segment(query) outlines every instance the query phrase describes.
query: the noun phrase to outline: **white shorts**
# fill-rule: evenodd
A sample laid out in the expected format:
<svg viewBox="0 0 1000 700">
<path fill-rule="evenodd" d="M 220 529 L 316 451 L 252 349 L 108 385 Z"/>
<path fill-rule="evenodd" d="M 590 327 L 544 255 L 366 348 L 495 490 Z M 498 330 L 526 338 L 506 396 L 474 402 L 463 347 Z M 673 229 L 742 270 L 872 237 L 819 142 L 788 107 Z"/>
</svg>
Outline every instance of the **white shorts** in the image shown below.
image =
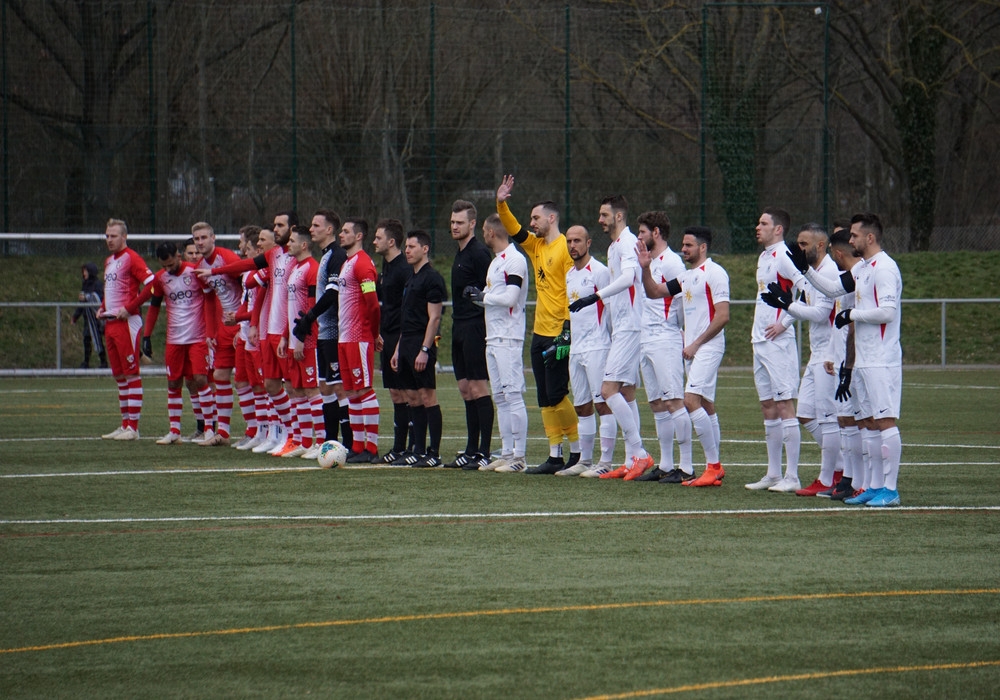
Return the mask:
<svg viewBox="0 0 1000 700">
<path fill-rule="evenodd" d="M 860 417 L 877 419 L 892 418 L 899 418 L 900 412 L 902 370 L 900 365 L 895 367 L 870 367 L 854 369 L 852 387 L 860 405 Z"/>
<path fill-rule="evenodd" d="M 678 333 L 660 337 L 654 342 L 645 342 L 640 344 L 640 369 L 643 382 L 645 386 L 648 401 L 682 399 L 684 392 L 684 380 L 683 341 Z"/>
<path fill-rule="evenodd" d="M 791 400 L 797 398 L 799 381 L 799 365 L 794 336 L 788 335 L 785 341 L 781 335 L 778 340 L 753 344 L 753 367 L 754 381 L 760 401 L 771 399 L 777 401 Z"/>
<path fill-rule="evenodd" d="M 686 362 L 687 382 L 684 392 L 701 396 L 708 401 L 714 403 L 719 368 L 724 354 L 724 347 L 719 349 L 702 346 L 697 352 L 693 360 Z"/>
<path fill-rule="evenodd" d="M 570 384 L 573 396 L 574 406 L 583 406 L 589 402 L 600 403 L 604 402 L 601 392 L 601 386 L 604 376 L 607 351 L 602 349 L 582 353 L 570 354 L 569 362 Z"/>
<path fill-rule="evenodd" d="M 635 386 L 639 383 L 640 331 L 623 331 L 616 333 L 612 333 L 612 340 L 605 367 L 603 381 L 621 383 L 625 385 Z"/>
<path fill-rule="evenodd" d="M 526 389 L 523 367 L 523 340 L 504 339 L 488 340 L 486 347 L 486 362 L 492 394 L 509 394 L 517 392 L 523 393 Z"/>
<path fill-rule="evenodd" d="M 798 397 L 797 417 L 801 418 L 816 419 L 819 423 L 834 422 L 839 414 L 835 395 L 838 382 L 838 378 L 828 374 L 821 363 L 809 363 L 806 368 L 800 383 Z"/>
</svg>

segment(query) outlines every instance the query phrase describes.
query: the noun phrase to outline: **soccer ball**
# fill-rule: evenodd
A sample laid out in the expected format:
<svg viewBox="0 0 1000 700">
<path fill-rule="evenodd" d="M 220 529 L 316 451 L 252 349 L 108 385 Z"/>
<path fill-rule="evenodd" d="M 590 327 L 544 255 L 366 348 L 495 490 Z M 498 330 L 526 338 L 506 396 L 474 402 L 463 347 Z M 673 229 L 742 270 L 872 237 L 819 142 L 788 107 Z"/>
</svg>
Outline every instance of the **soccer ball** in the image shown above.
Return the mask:
<svg viewBox="0 0 1000 700">
<path fill-rule="evenodd" d="M 344 465 L 348 454 L 347 448 L 338 441 L 326 441 L 321 446 L 317 461 L 322 468 L 332 468 Z"/>
</svg>

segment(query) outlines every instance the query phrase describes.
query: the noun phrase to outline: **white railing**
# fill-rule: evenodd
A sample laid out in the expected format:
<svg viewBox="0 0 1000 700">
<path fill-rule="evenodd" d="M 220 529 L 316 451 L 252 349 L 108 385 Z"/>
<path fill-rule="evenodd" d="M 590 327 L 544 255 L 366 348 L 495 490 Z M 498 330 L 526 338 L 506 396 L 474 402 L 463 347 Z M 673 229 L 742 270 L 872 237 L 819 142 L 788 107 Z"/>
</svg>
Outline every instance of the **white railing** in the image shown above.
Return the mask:
<svg viewBox="0 0 1000 700">
<path fill-rule="evenodd" d="M 1000 304 L 1000 299 L 992 298 L 946 298 L 942 299 L 904 299 L 903 304 L 939 305 L 940 309 L 940 367 L 947 367 L 947 310 L 949 304 Z M 63 371 L 62 360 L 63 351 L 62 344 L 63 309 L 76 309 L 81 306 L 93 306 L 75 301 L 71 302 L 0 302 L 0 308 L 51 308 L 55 310 L 55 333 L 56 371 Z M 33 370 L 6 369 L 0 368 L 0 377 L 31 373 Z M 731 300 L 732 305 L 753 305 L 756 300 Z M 798 335 L 800 346 L 802 337 L 801 329 Z M 52 370 L 34 370 L 40 373 Z M 450 306 L 452 302 L 445 302 L 445 306 Z M 86 370 L 75 370 L 82 373 Z M 96 373 L 97 369 L 89 372 Z M 801 356 L 801 346 L 799 350 Z"/>
</svg>

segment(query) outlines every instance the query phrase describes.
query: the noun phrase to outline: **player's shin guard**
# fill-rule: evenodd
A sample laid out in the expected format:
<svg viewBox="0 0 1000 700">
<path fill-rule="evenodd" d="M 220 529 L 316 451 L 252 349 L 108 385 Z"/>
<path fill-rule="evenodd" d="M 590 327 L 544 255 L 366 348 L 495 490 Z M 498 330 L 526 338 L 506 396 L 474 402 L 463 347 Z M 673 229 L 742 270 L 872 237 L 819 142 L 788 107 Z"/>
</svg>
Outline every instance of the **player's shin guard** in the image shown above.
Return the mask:
<svg viewBox="0 0 1000 700">
<path fill-rule="evenodd" d="M 580 438 L 581 448 L 581 461 L 588 462 L 592 462 L 594 448 L 597 430 L 597 422 L 595 414 L 578 417 L 578 433 Z"/>
<path fill-rule="evenodd" d="M 901 438 L 898 427 L 893 426 L 880 432 L 885 471 L 885 487 L 890 490 L 897 490 L 902 448 Z"/>
<path fill-rule="evenodd" d="M 674 429 L 674 437 L 678 444 L 680 463 L 680 468 L 688 474 L 693 473 L 692 450 L 692 435 L 693 429 L 690 416 L 684 406 L 671 413 Z"/>
<path fill-rule="evenodd" d="M 801 445 L 801 434 L 799 421 L 795 418 L 782 420 L 782 442 L 784 449 L 786 461 L 786 477 L 793 478 L 798 478 L 798 467 Z"/>
<path fill-rule="evenodd" d="M 232 383 L 228 380 L 216 380 L 215 384 L 216 388 L 217 432 L 222 438 L 230 438 L 231 420 L 233 409 L 233 398 Z"/>
<path fill-rule="evenodd" d="M 557 413 L 555 407 L 541 407 L 541 413 L 544 430 L 549 443 L 549 453 L 550 457 L 562 458 L 562 438 L 563 434 Z"/>
<path fill-rule="evenodd" d="M 183 395 L 181 387 L 175 389 L 168 387 L 167 394 L 167 407 L 170 433 L 175 433 L 179 435 L 181 432 L 181 421 L 183 406 Z"/>
<path fill-rule="evenodd" d="M 566 436 L 571 443 L 578 442 L 580 438 L 578 430 L 578 419 L 575 410 L 569 397 L 564 396 L 560 403 L 555 406 L 556 415 L 560 428 L 561 434 Z"/>
<path fill-rule="evenodd" d="M 653 412 L 654 422 L 658 441 L 660 448 L 660 455 L 659 468 L 666 473 L 674 469 L 673 455 L 673 445 L 674 427 L 671 414 L 667 411 Z"/>
</svg>

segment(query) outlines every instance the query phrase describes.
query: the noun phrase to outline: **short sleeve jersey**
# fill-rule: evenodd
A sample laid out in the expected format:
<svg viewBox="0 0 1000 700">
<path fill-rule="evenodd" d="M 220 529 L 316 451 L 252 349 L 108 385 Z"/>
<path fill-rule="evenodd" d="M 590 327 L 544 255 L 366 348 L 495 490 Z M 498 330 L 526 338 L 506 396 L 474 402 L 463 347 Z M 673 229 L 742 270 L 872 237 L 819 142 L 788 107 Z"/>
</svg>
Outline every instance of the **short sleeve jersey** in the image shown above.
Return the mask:
<svg viewBox="0 0 1000 700">
<path fill-rule="evenodd" d="M 195 265 L 183 261 L 180 272 L 175 275 L 164 269 L 157 272 L 154 279 L 152 293 L 158 297 L 162 297 L 167 313 L 167 343 L 173 345 L 186 345 L 206 341 L 206 326 L 205 313 L 206 295 L 210 290 L 194 272 Z"/>
<path fill-rule="evenodd" d="M 855 281 L 855 308 L 859 311 L 890 307 L 895 310 L 892 320 L 883 324 L 865 323 L 855 320 L 855 368 L 901 366 L 902 356 L 900 341 L 901 301 L 903 288 L 901 275 L 895 262 L 884 250 L 874 256 L 855 265 L 852 271 Z"/>
<path fill-rule="evenodd" d="M 288 331 L 287 302 L 285 291 L 289 273 L 295 262 L 294 258 L 288 254 L 281 248 L 277 246 L 267 251 L 269 272 L 270 302 L 267 315 L 267 334 L 279 336 L 286 335 Z"/>
<path fill-rule="evenodd" d="M 375 327 L 374 320 L 367 312 L 363 295 L 367 293 L 375 294 L 377 287 L 377 273 L 372 259 L 363 249 L 348 258 L 341 269 L 339 280 L 339 343 L 358 342 L 374 342 L 379 329 Z"/>
<path fill-rule="evenodd" d="M 429 317 L 427 304 L 443 303 L 447 298 L 446 284 L 442 276 L 429 264 L 424 264 L 417 272 L 411 275 L 404 288 L 401 309 L 401 337 L 408 336 L 425 336 Z"/>
<path fill-rule="evenodd" d="M 611 312 L 611 321 L 612 335 L 619 332 L 638 332 L 642 330 L 643 324 L 642 314 L 645 295 L 640 276 L 641 272 L 635 249 L 637 237 L 627 228 L 620 232 L 616 240 L 611 242 L 608 249 L 608 267 L 612 283 L 622 275 L 630 275 L 632 279 L 631 285 L 624 291 L 613 295 L 605 300 Z"/>
<path fill-rule="evenodd" d="M 481 290 L 485 288 L 488 271 L 493 255 L 483 242 L 473 236 L 464 248 L 456 252 L 452 267 L 452 295 L 453 303 L 452 312 L 453 322 L 457 324 L 467 320 L 483 320 L 485 310 L 463 296 L 463 291 L 468 286 L 474 286 Z"/>
<path fill-rule="evenodd" d="M 610 330 L 608 310 L 603 300 L 598 300 L 596 303 L 570 314 L 571 330 L 571 355 L 595 351 L 606 351 L 610 346 Z M 572 302 L 595 293 L 599 289 L 610 284 L 610 274 L 607 267 L 595 258 L 591 257 L 590 261 L 582 269 L 577 269 L 575 265 L 566 273 L 566 283 L 568 299 Z"/>
<path fill-rule="evenodd" d="M 130 302 L 137 298 L 142 288 L 153 281 L 154 274 L 140 255 L 129 247 L 107 258 L 105 264 L 105 287 L 104 316 L 114 316 Z"/>
<path fill-rule="evenodd" d="M 729 276 L 723 268 L 709 258 L 700 265 L 687 271 L 680 279 L 682 289 L 684 318 L 685 320 L 684 335 L 685 346 L 691 344 L 706 330 L 714 318 L 717 304 L 730 301 Z M 724 350 L 725 346 L 724 329 L 706 343 L 701 347 Z"/>
<path fill-rule="evenodd" d="M 339 292 L 339 276 L 344 263 L 347 258 L 346 251 L 335 241 L 325 249 L 318 266 L 315 297 L 317 302 L 328 291 L 334 291 Z M 339 304 L 334 304 L 317 318 L 318 333 L 317 338 L 323 340 L 334 340 L 338 339 L 339 323 Z"/>
<path fill-rule="evenodd" d="M 208 278 L 207 284 L 218 298 L 224 312 L 235 313 L 241 305 L 242 285 L 238 275 L 214 274 Z M 225 264 L 237 262 L 241 259 L 233 250 L 215 247 L 211 254 L 202 258 L 198 265 L 198 269 L 211 269 L 220 267 Z"/>
<path fill-rule="evenodd" d="M 312 350 L 316 345 L 316 336 L 313 332 L 308 334 L 304 343 L 300 341 L 291 333 L 292 327 L 299 314 L 308 312 L 315 304 L 315 290 L 317 283 L 318 262 L 310 256 L 301 261 L 297 261 L 289 270 L 286 293 L 289 345 L 293 350 L 302 347 Z"/>
<path fill-rule="evenodd" d="M 647 297 L 644 302 L 643 319 L 643 341 L 650 340 L 669 334 L 681 334 L 683 325 L 682 306 L 682 295 L 654 299 Z M 685 266 L 679 255 L 668 247 L 660 254 L 652 258 L 650 266 L 650 273 L 654 282 L 659 284 L 678 278 L 684 274 Z"/>
<path fill-rule="evenodd" d="M 521 280 L 515 303 L 511 306 L 503 306 L 486 303 L 485 310 L 486 340 L 507 339 L 523 341 L 525 333 L 525 310 L 527 299 L 529 282 L 527 260 L 513 245 L 509 245 L 505 250 L 495 256 L 490 265 L 487 276 L 485 292 L 487 297 L 504 293 L 508 286 L 508 281 L 512 276 Z"/>
<path fill-rule="evenodd" d="M 783 240 L 765 248 L 759 256 L 756 275 L 758 285 L 751 336 L 752 343 L 768 342 L 764 332 L 768 326 L 782 320 L 788 313 L 783 309 L 775 309 L 764 302 L 760 295 L 768 290 L 768 285 L 775 281 L 785 290 L 791 290 L 793 282 L 784 266 L 791 264 L 787 255 L 788 249 Z M 795 334 L 794 327 L 790 328 L 780 336 L 788 341 L 794 340 Z"/>
<path fill-rule="evenodd" d="M 382 307 L 380 320 L 381 332 L 384 338 L 399 333 L 401 322 L 401 309 L 404 287 L 413 273 L 410 265 L 406 263 L 405 255 L 401 253 L 390 261 L 384 259 L 378 281 L 378 292 Z"/>
</svg>

